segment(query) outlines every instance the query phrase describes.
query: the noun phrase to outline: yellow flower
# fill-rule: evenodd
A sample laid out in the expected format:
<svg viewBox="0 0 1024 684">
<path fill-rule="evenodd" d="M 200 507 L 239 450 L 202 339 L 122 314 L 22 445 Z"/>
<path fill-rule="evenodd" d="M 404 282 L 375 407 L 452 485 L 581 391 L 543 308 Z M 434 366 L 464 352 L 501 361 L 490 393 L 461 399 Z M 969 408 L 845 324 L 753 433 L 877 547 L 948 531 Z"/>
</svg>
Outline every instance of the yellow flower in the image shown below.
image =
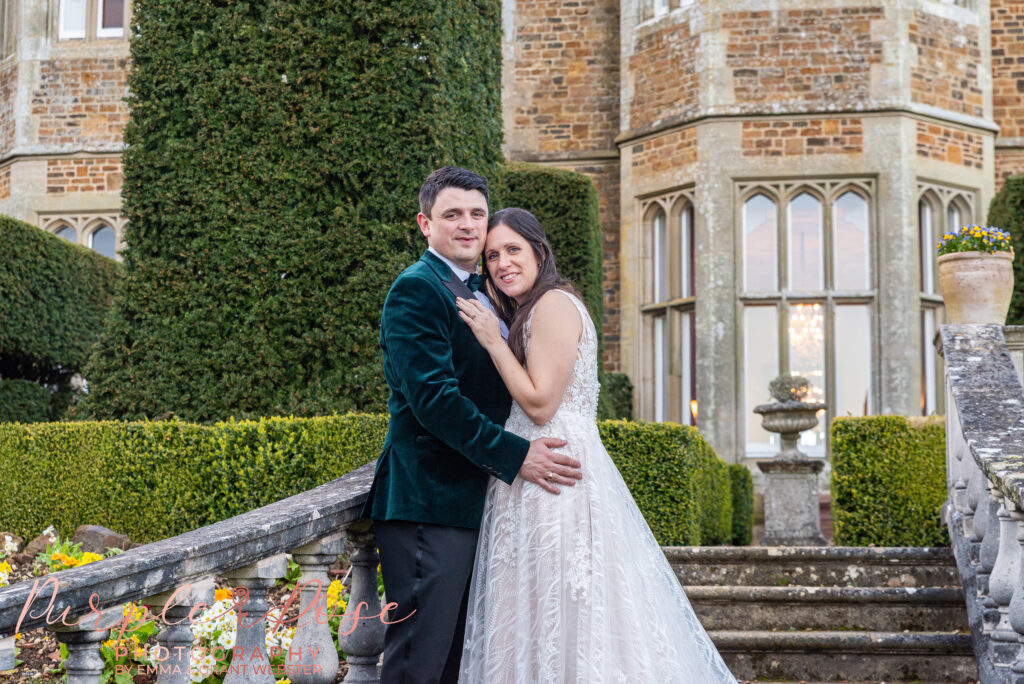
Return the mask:
<svg viewBox="0 0 1024 684">
<path fill-rule="evenodd" d="M 290 679 L 286 678 L 279 680 L 277 680 L 276 684 L 290 684 Z"/>
<path fill-rule="evenodd" d="M 90 552 L 85 552 L 79 560 L 79 564 L 82 565 L 104 559 L 102 555 Z"/>
<path fill-rule="evenodd" d="M 215 589 L 215 602 L 226 599 L 232 599 L 233 594 L 231 589 Z"/>
</svg>

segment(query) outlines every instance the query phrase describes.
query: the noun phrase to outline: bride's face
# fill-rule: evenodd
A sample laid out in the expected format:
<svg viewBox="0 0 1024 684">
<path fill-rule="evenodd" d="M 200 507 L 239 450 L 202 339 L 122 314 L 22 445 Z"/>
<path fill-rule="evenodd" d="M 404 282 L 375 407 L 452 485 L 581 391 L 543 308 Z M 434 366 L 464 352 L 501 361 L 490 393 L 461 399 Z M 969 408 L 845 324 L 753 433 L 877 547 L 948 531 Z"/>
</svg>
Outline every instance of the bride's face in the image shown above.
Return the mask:
<svg viewBox="0 0 1024 684">
<path fill-rule="evenodd" d="M 539 263 L 533 250 L 525 238 L 504 224 L 499 224 L 488 233 L 484 251 L 484 260 L 491 278 L 499 290 L 519 303 L 526 300 L 536 281 L 539 273 Z"/>
</svg>

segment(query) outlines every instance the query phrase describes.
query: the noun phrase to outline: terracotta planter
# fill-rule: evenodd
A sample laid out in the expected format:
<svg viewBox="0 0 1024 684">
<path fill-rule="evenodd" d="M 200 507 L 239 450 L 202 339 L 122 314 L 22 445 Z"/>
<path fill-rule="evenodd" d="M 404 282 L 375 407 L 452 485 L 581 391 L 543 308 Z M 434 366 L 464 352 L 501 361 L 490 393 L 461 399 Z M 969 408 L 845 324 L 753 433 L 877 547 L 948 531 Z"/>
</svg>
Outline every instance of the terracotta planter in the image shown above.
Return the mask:
<svg viewBox="0 0 1024 684">
<path fill-rule="evenodd" d="M 1013 290 L 1013 254 L 1006 252 L 960 252 L 938 256 L 939 288 L 944 300 L 947 317 L 950 323 L 1004 324 Z"/>
</svg>

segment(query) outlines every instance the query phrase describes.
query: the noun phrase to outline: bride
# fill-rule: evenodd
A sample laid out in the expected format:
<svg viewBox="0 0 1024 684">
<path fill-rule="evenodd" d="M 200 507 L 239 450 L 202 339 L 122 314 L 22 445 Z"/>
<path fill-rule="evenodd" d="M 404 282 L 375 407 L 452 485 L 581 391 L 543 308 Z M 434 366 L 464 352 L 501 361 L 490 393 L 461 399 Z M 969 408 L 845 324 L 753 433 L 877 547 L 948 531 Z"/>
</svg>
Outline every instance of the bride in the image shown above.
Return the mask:
<svg viewBox="0 0 1024 684">
<path fill-rule="evenodd" d="M 460 683 L 476 684 L 553 682 L 587 684 L 644 682 L 702 684 L 736 681 L 697 619 L 673 571 L 600 440 L 595 417 L 598 395 L 596 331 L 586 309 L 568 282 L 558 276 L 552 250 L 537 219 L 524 209 L 508 208 L 491 216 L 483 256 L 496 308 L 509 329 L 507 345 L 501 337 L 498 318 L 477 301 L 459 299 L 460 315 L 489 353 L 515 401 L 505 429 L 530 440 L 547 436 L 565 437 L 569 453 L 582 464 L 583 478 L 573 487 L 561 487 L 557 496 L 518 477 L 511 486 L 490 478 L 470 590 Z M 554 483 L 569 484 L 551 472 L 546 478 Z"/>
</svg>

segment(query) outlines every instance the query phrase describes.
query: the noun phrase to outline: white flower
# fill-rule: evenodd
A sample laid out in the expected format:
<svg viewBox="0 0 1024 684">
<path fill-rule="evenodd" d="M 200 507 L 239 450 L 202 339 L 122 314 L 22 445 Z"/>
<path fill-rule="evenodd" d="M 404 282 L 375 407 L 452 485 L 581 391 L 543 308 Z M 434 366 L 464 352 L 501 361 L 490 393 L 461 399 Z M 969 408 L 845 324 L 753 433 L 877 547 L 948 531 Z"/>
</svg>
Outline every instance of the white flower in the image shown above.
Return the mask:
<svg viewBox="0 0 1024 684">
<path fill-rule="evenodd" d="M 211 675 L 214 671 L 216 667 L 216 660 L 211 654 L 207 653 L 206 655 L 192 663 L 190 675 L 191 681 L 197 683 L 202 681 Z"/>
<path fill-rule="evenodd" d="M 217 644 L 226 649 L 233 648 L 235 644 L 237 633 L 235 630 L 223 630 L 216 639 Z"/>
<path fill-rule="evenodd" d="M 7 555 L 12 554 L 17 552 L 18 548 L 17 544 L 10 535 L 5 535 L 5 538 L 3 546 L 3 555 Z"/>
</svg>

